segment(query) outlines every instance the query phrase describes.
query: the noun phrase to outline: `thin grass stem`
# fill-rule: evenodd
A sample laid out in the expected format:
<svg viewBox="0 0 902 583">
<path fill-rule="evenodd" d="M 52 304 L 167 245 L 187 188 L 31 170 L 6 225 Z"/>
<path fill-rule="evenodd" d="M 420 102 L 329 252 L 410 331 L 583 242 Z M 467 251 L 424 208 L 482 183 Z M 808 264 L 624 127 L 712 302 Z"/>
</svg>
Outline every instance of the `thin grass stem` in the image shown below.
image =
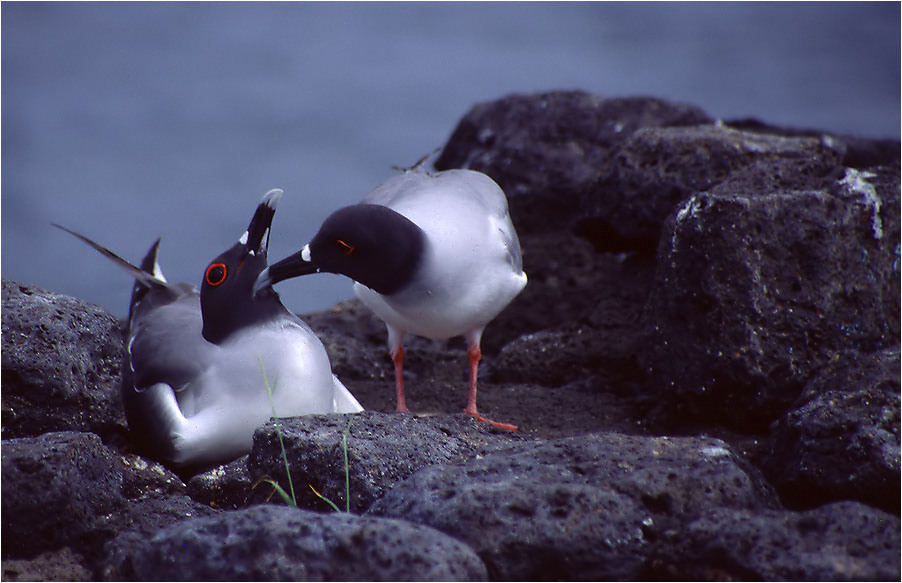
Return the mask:
<svg viewBox="0 0 902 583">
<path fill-rule="evenodd" d="M 289 486 L 290 496 L 290 505 L 297 508 L 297 503 L 287 455 L 280 427 L 280 423 L 275 408 L 273 398 L 273 390 L 269 383 L 262 359 L 258 354 L 258 359 L 263 379 L 265 385 L 275 421 L 276 432 L 280 445 Z M 287 496 L 285 496 L 284 490 L 279 487 L 280 495 L 288 502 Z"/>
</svg>

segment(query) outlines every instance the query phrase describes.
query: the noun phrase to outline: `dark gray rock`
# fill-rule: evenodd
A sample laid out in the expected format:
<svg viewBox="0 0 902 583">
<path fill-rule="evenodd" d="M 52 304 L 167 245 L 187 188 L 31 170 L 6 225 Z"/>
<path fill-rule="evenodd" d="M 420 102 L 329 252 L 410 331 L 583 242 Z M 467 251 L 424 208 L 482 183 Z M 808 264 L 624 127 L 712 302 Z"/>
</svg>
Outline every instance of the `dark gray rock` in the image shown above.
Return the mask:
<svg viewBox="0 0 902 583">
<path fill-rule="evenodd" d="M 499 316 L 488 325 L 483 336 L 484 356 L 492 356 L 503 347 L 523 335 L 579 323 L 593 310 L 620 305 L 618 297 L 603 295 L 612 287 L 622 285 L 625 293 L 632 291 L 633 284 L 646 291 L 653 276 L 651 262 L 627 261 L 624 267 L 617 266 L 618 256 L 597 254 L 589 243 L 567 230 L 520 237 L 524 256 L 524 269 L 529 279 L 527 286 Z M 631 274 L 621 280 L 620 275 L 632 268 L 636 270 L 635 275 L 645 275 L 645 281 L 640 281 Z M 632 296 L 640 303 L 641 291 Z"/>
<path fill-rule="evenodd" d="M 809 382 L 796 406 L 771 427 L 770 452 L 765 468 L 785 503 L 796 508 L 809 508 L 829 501 L 855 499 L 898 515 L 900 508 L 900 380 L 900 352 L 895 348 L 868 355 L 849 355 L 830 365 Z"/>
<path fill-rule="evenodd" d="M 605 266 L 596 265 L 598 257 L 571 229 L 583 214 L 582 197 L 608 162 L 612 151 L 640 127 L 693 125 L 712 121 L 698 108 L 647 98 L 608 99 L 578 91 L 561 91 L 529 95 L 512 95 L 499 100 L 474 106 L 459 123 L 435 165 L 439 170 L 462 167 L 485 172 L 500 184 L 507 194 L 524 255 L 524 268 L 530 280 L 526 289 L 486 330 L 483 340 L 484 353 L 492 354 L 517 337 L 576 320 L 600 298 L 597 290 L 605 283 Z"/>
<path fill-rule="evenodd" d="M 289 491 L 282 448 L 284 444 L 298 506 L 328 511 L 329 506 L 313 493 L 312 488 L 344 510 L 347 506 L 345 460 L 347 451 L 351 511 L 362 511 L 396 484 L 427 465 L 460 461 L 477 454 L 522 441 L 521 437 L 464 415 L 450 416 L 418 417 L 408 414 L 388 414 L 367 411 L 353 415 L 315 415 L 278 420 L 278 425 L 272 421 L 256 431 L 248 465 L 252 478 L 256 481 L 265 475 L 277 480 L 285 491 Z M 281 433 L 280 443 L 277 427 Z"/>
<path fill-rule="evenodd" d="M 464 464 L 428 466 L 393 488 L 370 508 L 369 514 L 391 516 L 425 524 L 467 542 L 482 557 L 493 580 L 590 579 L 637 579 L 642 572 L 643 557 L 656 537 L 671 524 L 688 522 L 715 506 L 755 510 L 776 507 L 773 498 L 754 471 L 745 467 L 724 442 L 715 439 L 631 437 L 615 433 L 555 440 L 510 451 L 492 453 Z"/>
<path fill-rule="evenodd" d="M 396 520 L 353 516 L 339 513 L 323 514 L 272 505 L 263 505 L 211 517 L 191 520 L 166 528 L 141 544 L 122 544 L 113 546 L 106 575 L 111 580 L 192 580 L 225 581 L 248 580 L 306 581 L 311 580 L 384 581 L 485 580 L 485 567 L 473 551 L 460 542 L 428 528 Z"/>
<path fill-rule="evenodd" d="M 218 515 L 218 511 L 208 506 L 198 503 L 183 495 L 162 495 L 150 496 L 130 501 L 116 512 L 101 517 L 95 522 L 90 539 L 81 548 L 84 558 L 84 563 L 94 575 L 93 580 L 109 579 L 113 571 L 108 558 L 118 550 L 139 548 L 147 545 L 149 540 L 162 529 L 191 519 Z"/>
<path fill-rule="evenodd" d="M 645 340 L 641 318 L 653 275 L 653 267 L 644 261 L 626 260 L 608 254 L 595 257 L 592 264 L 597 280 L 592 289 L 585 289 L 581 301 L 591 298 L 595 304 L 590 306 L 583 305 L 581 317 L 550 324 L 538 332 L 523 335 L 505 345 L 499 354 L 490 361 L 492 379 L 497 382 L 531 382 L 554 387 L 596 376 L 604 377 L 610 385 L 631 387 L 638 379 L 644 377 L 635 358 Z M 517 306 L 512 306 L 513 315 L 521 314 Z M 554 305 L 558 299 L 549 297 L 546 301 Z M 536 309 L 539 314 L 547 313 L 545 309 Z M 564 267 L 563 272 L 572 272 Z"/>
<path fill-rule="evenodd" d="M 311 327 L 326 347 L 334 373 L 342 380 L 361 379 L 394 381 L 394 371 L 387 347 L 387 336 L 385 324 L 357 299 L 344 301 L 321 313 L 305 315 L 304 319 Z"/>
<path fill-rule="evenodd" d="M 660 127 L 640 128 L 630 135 L 612 155 L 613 159 L 583 196 L 582 207 L 585 216 L 580 232 L 599 248 L 605 247 L 604 240 L 593 222 L 616 226 L 616 233 L 630 240 L 643 241 L 652 248 L 657 243 L 662 225 L 675 207 L 694 193 L 706 191 L 739 172 L 746 172 L 763 192 L 816 187 L 838 166 L 840 155 L 829 143 L 817 138 L 789 137 L 738 131 L 719 125 L 702 125 L 693 127 Z"/>
<path fill-rule="evenodd" d="M 29 558 L 45 551 L 82 544 L 82 539 L 90 534 L 99 518 L 124 506 L 122 491 L 122 474 L 118 460 L 101 442 L 97 435 L 72 432 L 58 432 L 37 437 L 4 440 L 2 447 L 2 476 L 3 486 L 2 507 L 3 555 Z"/>
<path fill-rule="evenodd" d="M 768 134 L 792 137 L 812 137 L 823 140 L 833 149 L 842 154 L 840 164 L 845 167 L 860 169 L 865 169 L 878 166 L 888 166 L 898 163 L 900 156 L 900 142 L 896 140 L 863 138 L 855 135 L 826 133 L 822 130 L 775 126 L 754 118 L 725 120 L 724 124 L 730 128 L 764 134 Z"/>
<path fill-rule="evenodd" d="M 493 379 L 499 382 L 534 382 L 544 386 L 557 387 L 591 375 L 606 364 L 619 364 L 603 362 L 606 355 L 604 341 L 605 337 L 592 328 L 571 324 L 522 336 L 506 345 L 492 364 Z"/>
<path fill-rule="evenodd" d="M 193 476 L 187 482 L 187 494 L 196 501 L 215 508 L 226 509 L 236 509 L 246 506 L 249 502 L 254 485 L 247 466 L 249 456 L 245 455 L 227 464 L 221 465 Z"/>
<path fill-rule="evenodd" d="M 118 321 L 100 307 L 66 296 L 4 280 L 2 286 L 2 438 L 35 436 L 52 431 L 90 431 L 104 436 L 124 432 L 125 420 L 118 389 L 123 343 Z"/>
<path fill-rule="evenodd" d="M 435 164 L 436 169 L 468 168 L 487 173 L 504 189 L 509 199 L 513 219 L 520 236 L 568 227 L 580 210 L 580 196 L 588 184 L 592 183 L 608 161 L 612 149 L 641 127 L 683 126 L 710 123 L 711 119 L 697 107 L 648 98 L 606 98 L 578 91 L 559 91 L 527 95 L 513 95 L 494 101 L 475 105 L 459 123 Z"/>
<path fill-rule="evenodd" d="M 606 278 L 608 270 L 590 245 L 572 230 L 585 211 L 583 198 L 611 159 L 612 153 L 639 128 L 681 126 L 709 123 L 713 120 L 697 107 L 648 98 L 606 98 L 578 91 L 559 91 L 527 95 L 515 95 L 476 105 L 462 118 L 435 164 L 436 169 L 469 168 L 488 174 L 505 190 L 523 251 L 524 267 L 530 281 L 525 289 L 487 328 L 483 338 L 483 353 L 491 355 L 517 337 L 578 320 L 603 297 L 597 292 L 613 280 Z M 618 251 L 631 246 L 619 244 Z"/>
<path fill-rule="evenodd" d="M 841 502 L 800 513 L 776 510 L 755 513 L 734 509 L 715 509 L 678 532 L 669 533 L 669 546 L 662 545 L 663 552 L 650 561 L 647 579 L 672 580 L 852 581 L 898 581 L 900 577 L 900 523 L 897 517 L 855 502 Z"/>
<path fill-rule="evenodd" d="M 312 327 L 326 348 L 335 374 L 344 382 L 360 380 L 385 382 L 390 392 L 394 382 L 394 367 L 387 345 L 387 334 L 385 324 L 356 298 L 337 304 L 327 311 L 303 316 L 304 320 Z M 436 367 L 451 362 L 458 377 L 464 373 L 466 361 L 466 350 L 462 342 L 459 347 L 449 351 L 445 341 L 409 336 L 405 341 L 404 377 L 415 380 L 418 375 L 433 376 Z"/>
<path fill-rule="evenodd" d="M 122 493 L 128 499 L 140 499 L 163 496 L 173 494 L 185 494 L 186 486 L 179 476 L 159 462 L 133 454 L 127 454 L 120 457 L 123 479 Z"/>
<path fill-rule="evenodd" d="M 45 552 L 31 559 L 3 559 L 2 564 L 2 580 L 7 581 L 87 581 L 92 579 L 92 573 L 84 564 L 84 558 L 70 548 L 66 547 L 58 550 Z"/>
<path fill-rule="evenodd" d="M 183 495 L 159 495 L 129 501 L 127 505 L 115 514 L 106 516 L 96 525 L 106 529 L 110 541 L 120 535 L 136 536 L 138 540 L 145 540 L 161 529 L 192 519 L 220 515 L 222 511 L 197 502 Z"/>
<path fill-rule="evenodd" d="M 794 401 L 806 381 L 837 354 L 847 350 L 872 351 L 899 343 L 898 211 L 899 185 L 886 170 L 865 176 L 852 171 L 833 187 L 836 192 L 818 191 L 738 194 L 696 193 L 685 202 L 670 219 L 661 239 L 655 284 L 646 308 L 647 348 L 638 357 L 659 382 L 665 413 L 682 425 L 686 417 L 716 420 L 743 429 L 762 430 Z"/>
</svg>

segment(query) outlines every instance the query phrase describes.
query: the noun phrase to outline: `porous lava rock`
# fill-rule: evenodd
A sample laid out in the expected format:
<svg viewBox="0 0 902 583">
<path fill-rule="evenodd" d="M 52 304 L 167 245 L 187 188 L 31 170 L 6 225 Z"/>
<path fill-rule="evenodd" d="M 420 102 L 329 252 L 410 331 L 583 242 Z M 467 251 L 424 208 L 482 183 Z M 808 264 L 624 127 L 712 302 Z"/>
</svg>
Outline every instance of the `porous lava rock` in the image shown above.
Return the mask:
<svg viewBox="0 0 902 583">
<path fill-rule="evenodd" d="M 104 435 L 124 431 L 125 420 L 118 389 L 123 348 L 122 334 L 117 319 L 100 307 L 36 287 L 3 280 L 2 289 L 2 426 L 3 439 L 34 436 L 53 431 L 89 431 Z"/>
<path fill-rule="evenodd" d="M 241 580 L 297 581 L 476 581 L 485 579 L 485 567 L 473 551 L 458 541 L 431 529 L 401 521 L 334 513 L 324 514 L 270 505 L 261 505 L 214 516 L 187 520 L 159 531 L 148 540 L 127 539 L 112 548 L 107 575 L 112 580 L 236 581 Z"/>
</svg>

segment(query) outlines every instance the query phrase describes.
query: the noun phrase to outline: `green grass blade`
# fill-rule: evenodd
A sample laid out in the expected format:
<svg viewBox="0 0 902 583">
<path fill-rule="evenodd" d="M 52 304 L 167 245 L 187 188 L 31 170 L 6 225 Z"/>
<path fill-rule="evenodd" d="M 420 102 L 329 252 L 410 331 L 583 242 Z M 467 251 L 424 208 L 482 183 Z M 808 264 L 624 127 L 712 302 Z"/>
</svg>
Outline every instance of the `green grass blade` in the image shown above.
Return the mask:
<svg viewBox="0 0 902 583">
<path fill-rule="evenodd" d="M 279 494 L 282 499 L 287 505 L 296 507 L 296 504 L 292 498 L 285 491 L 277 481 L 267 475 L 260 478 L 252 485 L 251 490 L 255 489 L 257 487 L 262 483 L 266 483 L 270 485 L 274 488 L 274 492 Z M 272 494 L 265 500 L 268 501 Z"/>
<path fill-rule="evenodd" d="M 335 512 L 341 512 L 338 506 L 329 499 L 320 493 L 314 488 L 312 484 L 307 484 L 316 496 L 325 502 L 334 509 Z"/>
<path fill-rule="evenodd" d="M 256 483 L 265 482 L 271 484 L 288 505 L 297 507 L 297 502 L 285 446 L 273 400 L 272 391 L 263 363 L 262 358 L 258 355 L 261 372 L 276 424 L 275 426 L 281 449 L 289 486 L 290 495 L 274 480 L 266 475 Z M 346 499 L 345 512 L 350 514 L 350 481 L 348 447 L 347 443 L 352 419 L 349 418 L 348 423 L 342 435 L 342 445 L 344 460 L 345 482 L 345 495 Z M 342 512 L 337 505 L 317 491 L 312 484 L 307 484 L 315 495 L 325 502 L 337 512 Z"/>
<path fill-rule="evenodd" d="M 282 488 L 278 487 L 284 499 L 292 506 L 297 507 L 297 503 L 285 447 L 281 432 L 279 419 L 276 412 L 272 396 L 272 390 L 263 363 L 262 359 L 258 354 L 258 359 L 260 366 L 261 372 L 273 413 L 273 417 L 276 421 L 276 431 L 281 449 L 290 491 L 290 503 Z"/>
</svg>

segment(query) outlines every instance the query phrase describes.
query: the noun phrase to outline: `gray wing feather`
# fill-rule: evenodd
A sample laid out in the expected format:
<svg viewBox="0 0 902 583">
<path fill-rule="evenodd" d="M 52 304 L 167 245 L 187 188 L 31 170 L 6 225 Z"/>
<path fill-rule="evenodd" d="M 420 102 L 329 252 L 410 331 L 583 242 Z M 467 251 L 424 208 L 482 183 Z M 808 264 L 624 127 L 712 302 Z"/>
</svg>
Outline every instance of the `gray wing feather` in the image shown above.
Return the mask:
<svg viewBox="0 0 902 583">
<path fill-rule="evenodd" d="M 134 385 L 137 392 L 157 383 L 165 383 L 178 391 L 209 367 L 215 348 L 202 338 L 202 320 L 198 293 L 185 294 L 176 301 L 156 307 L 136 317 L 129 335 L 128 350 L 131 369 L 134 374 Z M 146 297 L 145 302 L 154 298 Z"/>
</svg>

